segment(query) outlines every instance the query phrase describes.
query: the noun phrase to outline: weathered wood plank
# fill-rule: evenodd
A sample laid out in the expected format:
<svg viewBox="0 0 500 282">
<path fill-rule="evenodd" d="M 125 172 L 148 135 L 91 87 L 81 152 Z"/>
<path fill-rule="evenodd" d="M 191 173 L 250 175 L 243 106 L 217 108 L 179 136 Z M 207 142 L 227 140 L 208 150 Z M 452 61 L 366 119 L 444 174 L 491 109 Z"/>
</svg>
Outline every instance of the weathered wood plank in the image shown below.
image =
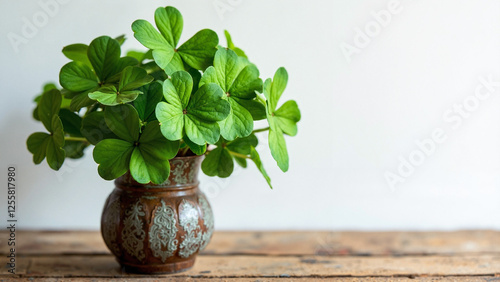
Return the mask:
<svg viewBox="0 0 500 282">
<path fill-rule="evenodd" d="M 417 255 L 440 254 L 459 254 L 500 253 L 500 232 L 490 231 L 462 231 L 458 232 L 216 232 L 204 255 L 333 255 L 337 256 L 348 255 L 352 256 L 387 255 Z M 53 232 L 41 231 L 18 231 L 16 245 L 18 254 L 109 254 L 98 231 L 57 231 Z M 1 254 L 5 254 L 7 233 L 0 231 L 0 238 Z"/>
<path fill-rule="evenodd" d="M 18 255 L 23 254 L 110 254 L 101 236 L 100 232 L 96 231 L 17 231 L 16 238 L 16 249 Z M 2 232 L 0 235 L 0 246 L 8 245 L 5 241 L 7 237 L 6 233 Z"/>
<path fill-rule="evenodd" d="M 383 257 L 341 257 L 307 256 L 302 257 L 288 256 L 211 256 L 207 255 L 199 257 L 193 269 L 186 272 L 168 276 L 159 275 L 155 276 L 133 275 L 123 272 L 112 256 L 104 255 L 95 256 L 66 255 L 62 256 L 29 256 L 17 258 L 20 262 L 25 261 L 17 270 L 21 278 L 35 277 L 40 278 L 82 278 L 86 277 L 103 278 L 154 278 L 177 277 L 206 278 L 308 278 L 377 277 L 410 277 L 471 276 L 500 276 L 500 255 L 427 256 Z M 8 278 L 12 277 L 3 270 L 0 278 Z"/>
<path fill-rule="evenodd" d="M 443 281 L 472 282 L 484 281 L 485 282 L 492 282 L 499 281 L 500 278 L 494 278 L 490 276 L 473 276 L 469 277 L 455 276 L 448 276 L 446 277 L 425 277 L 403 278 L 399 277 L 383 278 L 364 277 L 362 278 L 349 278 L 345 277 L 339 278 L 315 278 L 311 277 L 305 278 L 234 278 L 203 278 L 177 277 L 169 278 L 168 281 L 175 282 L 191 281 L 196 282 L 218 282 L 222 281 L 227 282 L 273 282 L 286 280 L 287 281 L 312 282 L 342 281 L 351 282 L 365 281 L 374 282 L 388 282 L 411 281 L 420 282 Z M 156 282 L 161 281 L 157 278 L 146 278 L 142 277 L 140 278 L 87 278 L 36 278 L 36 282 L 94 282 L 98 281 L 111 282 Z M 33 282 L 34 278 L 14 278 L 10 279 L 0 279 L 1 282 L 12 282 L 16 281 L 27 282 Z"/>
<path fill-rule="evenodd" d="M 226 232 L 217 233 L 205 253 L 210 254 L 258 254 L 281 255 L 359 255 L 363 256 L 376 255 L 409 255 L 434 254 L 500 253 L 500 232 L 490 231 L 461 231 L 459 232 L 240 232 L 236 233 Z"/>
</svg>

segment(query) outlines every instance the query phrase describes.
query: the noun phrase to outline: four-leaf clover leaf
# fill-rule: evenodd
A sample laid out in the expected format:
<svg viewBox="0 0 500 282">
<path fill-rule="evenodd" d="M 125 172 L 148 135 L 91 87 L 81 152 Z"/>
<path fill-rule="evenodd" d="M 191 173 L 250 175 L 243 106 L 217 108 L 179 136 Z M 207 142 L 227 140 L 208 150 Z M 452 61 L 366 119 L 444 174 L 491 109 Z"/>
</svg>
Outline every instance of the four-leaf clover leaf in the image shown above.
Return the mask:
<svg viewBox="0 0 500 282">
<path fill-rule="evenodd" d="M 273 79 L 267 79 L 264 84 L 264 94 L 267 100 L 267 118 L 270 126 L 269 135 L 269 144 L 272 156 L 276 160 L 278 165 L 283 172 L 288 171 L 289 163 L 289 158 L 285 140 L 283 133 L 294 137 L 297 133 L 297 122 L 299 122 L 301 118 L 301 114 L 296 102 L 292 100 L 285 102 L 277 111 L 276 108 L 279 100 L 286 87 L 288 80 L 288 72 L 283 68 L 279 68 L 275 74 Z"/>
<path fill-rule="evenodd" d="M 205 72 L 200 82 L 200 86 L 209 83 L 215 83 L 219 85 L 225 93 L 224 97 L 231 104 L 231 110 L 229 116 L 224 120 L 219 123 L 221 130 L 221 135 L 227 140 L 233 140 L 239 137 L 245 137 L 251 134 L 253 127 L 254 118 L 247 108 L 256 108 L 253 112 L 257 113 L 260 107 L 264 112 L 264 105 L 255 99 L 256 95 L 256 91 L 262 91 L 262 81 L 259 77 L 259 71 L 255 65 L 246 63 L 248 62 L 239 56 L 232 50 L 222 48 L 217 51 L 214 61 L 214 66 L 209 67 Z"/>
<path fill-rule="evenodd" d="M 223 95 L 223 91 L 218 85 L 211 83 L 202 85 L 193 95 L 193 79 L 189 73 L 184 71 L 179 71 L 172 74 L 172 77 L 164 82 L 163 87 L 163 92 L 166 102 L 159 102 L 156 109 L 156 115 L 161 124 L 161 130 L 164 136 L 170 140 L 179 140 L 185 135 L 194 143 L 202 146 L 207 143 L 214 144 L 219 140 L 220 134 L 219 126 L 217 122 L 224 120 L 228 115 L 230 111 L 230 106 L 228 102 L 222 99 Z"/>
<path fill-rule="evenodd" d="M 141 133 L 141 128 L 139 116 L 134 107 L 130 105 L 121 105 L 114 107 L 108 107 L 104 112 L 106 124 L 119 139 L 104 139 L 97 144 L 93 152 L 94 161 L 99 164 L 98 171 L 100 176 L 107 180 L 116 179 L 129 171 L 134 179 L 138 182 L 144 184 L 151 182 L 157 184 L 161 184 L 168 178 L 170 171 L 169 160 L 175 157 L 179 148 L 179 142 L 170 141 L 165 139 L 161 133 L 159 123 L 155 121 L 148 122 Z"/>
<path fill-rule="evenodd" d="M 179 47 L 177 47 L 183 28 L 183 19 L 181 13 L 173 7 L 170 6 L 165 8 L 161 7 L 155 11 L 155 22 L 159 32 L 147 21 L 143 20 L 137 20 L 132 25 L 135 38 L 146 47 L 152 49 L 153 58 L 160 68 L 164 69 L 169 75 L 176 71 L 185 70 L 184 63 L 193 68 L 199 70 L 203 70 L 211 65 L 219 40 L 217 34 L 208 28 L 200 31 Z"/>
</svg>

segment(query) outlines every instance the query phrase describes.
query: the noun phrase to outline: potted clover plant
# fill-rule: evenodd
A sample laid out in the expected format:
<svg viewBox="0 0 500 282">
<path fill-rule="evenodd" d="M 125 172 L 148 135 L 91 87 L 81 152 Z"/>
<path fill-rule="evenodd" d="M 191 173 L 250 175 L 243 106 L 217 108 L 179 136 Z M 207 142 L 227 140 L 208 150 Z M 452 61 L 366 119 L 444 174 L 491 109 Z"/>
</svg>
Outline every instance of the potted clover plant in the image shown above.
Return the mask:
<svg viewBox="0 0 500 282">
<path fill-rule="evenodd" d="M 218 36 L 213 30 L 203 29 L 181 44 L 180 40 L 183 27 L 182 13 L 172 7 L 159 7 L 155 13 L 155 27 L 146 20 L 137 20 L 132 25 L 134 37 L 148 49 L 143 52 L 131 51 L 122 56 L 121 46 L 126 38 L 98 37 L 88 44 L 74 44 L 63 48 L 62 52 L 71 61 L 62 67 L 59 77 L 60 86 L 46 83 L 41 94 L 35 98 L 36 106 L 32 116 L 42 123 L 47 131 L 34 133 L 27 140 L 27 148 L 33 155 L 34 164 L 39 164 L 45 159 L 52 169 L 59 170 L 67 158 L 81 158 L 89 146 L 94 146 L 93 157 L 98 166 L 98 175 L 107 180 L 115 180 L 115 188 L 106 201 L 101 222 L 101 231 L 105 242 L 120 264 L 130 271 L 146 273 L 170 273 L 185 270 L 193 265 L 196 254 L 208 244 L 213 231 L 213 213 L 205 196 L 198 188 L 197 176 L 200 169 L 208 176 L 228 177 L 232 174 L 235 163 L 246 168 L 249 161 L 253 162 L 271 187 L 271 181 L 263 166 L 258 151 L 258 134 L 267 132 L 270 151 L 281 171 L 288 171 L 289 161 L 284 135 L 296 136 L 300 112 L 295 101 L 279 102 L 287 84 L 288 74 L 284 68 L 279 68 L 273 77 L 263 81 L 257 68 L 240 48 L 235 47 L 226 30 L 227 47 L 220 46 Z M 256 129 L 253 124 L 260 120 L 267 120 L 268 127 Z"/>
</svg>

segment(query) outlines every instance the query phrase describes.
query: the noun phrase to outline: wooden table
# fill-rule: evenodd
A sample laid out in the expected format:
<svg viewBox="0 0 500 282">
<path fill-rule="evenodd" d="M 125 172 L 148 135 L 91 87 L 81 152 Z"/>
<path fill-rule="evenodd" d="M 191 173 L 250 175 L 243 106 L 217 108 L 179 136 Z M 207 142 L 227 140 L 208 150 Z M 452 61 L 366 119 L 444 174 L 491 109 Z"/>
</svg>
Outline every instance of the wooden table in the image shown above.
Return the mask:
<svg viewBox="0 0 500 282">
<path fill-rule="evenodd" d="M 16 239 L 17 262 L 15 275 L 9 274 L 5 266 L 7 250 L 6 233 L 2 231 L 0 243 L 3 269 L 0 275 L 0 281 L 11 281 L 15 279 L 30 281 L 132 281 L 157 281 L 167 277 L 174 281 L 274 281 L 288 278 L 294 281 L 356 281 L 360 280 L 383 281 L 403 281 L 411 278 L 423 281 L 447 280 L 454 281 L 500 281 L 500 232 L 488 231 L 469 231 L 444 233 L 432 232 L 231 232 L 216 232 L 209 246 L 198 258 L 194 268 L 187 272 L 171 275 L 159 275 L 153 276 L 128 274 L 123 272 L 105 247 L 99 232 L 50 232 L 18 231 Z"/>
</svg>

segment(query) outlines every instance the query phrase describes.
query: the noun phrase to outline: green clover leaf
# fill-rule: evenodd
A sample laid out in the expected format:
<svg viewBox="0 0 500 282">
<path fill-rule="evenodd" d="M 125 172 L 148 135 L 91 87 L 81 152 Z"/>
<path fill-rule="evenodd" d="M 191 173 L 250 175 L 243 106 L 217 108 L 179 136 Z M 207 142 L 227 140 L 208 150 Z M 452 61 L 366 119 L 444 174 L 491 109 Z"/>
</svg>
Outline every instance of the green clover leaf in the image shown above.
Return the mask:
<svg viewBox="0 0 500 282">
<path fill-rule="evenodd" d="M 45 159 L 46 155 L 46 151 L 48 140 L 49 138 L 50 140 L 50 135 L 46 133 L 40 132 L 36 132 L 32 134 L 28 137 L 27 143 L 27 147 L 29 151 L 33 154 L 33 161 L 35 164 L 39 164 Z"/>
<path fill-rule="evenodd" d="M 217 35 L 213 30 L 205 29 L 200 31 L 179 47 L 177 47 L 183 28 L 183 19 L 181 13 L 173 7 L 170 6 L 165 8 L 161 7 L 155 11 L 155 21 L 158 31 L 152 25 L 152 24 L 144 20 L 137 20 L 132 25 L 132 29 L 137 40 L 146 47 L 153 50 L 152 54 L 156 63 L 170 75 L 176 71 L 185 70 L 184 63 L 189 66 L 198 70 L 203 70 L 210 66 L 213 60 L 219 40 Z"/>
<path fill-rule="evenodd" d="M 65 108 L 61 108 L 59 112 L 59 117 L 62 123 L 64 132 L 72 137 L 83 137 L 81 132 L 82 124 L 82 118 L 77 114 Z M 66 141 L 62 149 L 66 152 L 66 158 L 78 159 L 84 156 L 84 151 L 88 146 L 90 142 L 82 141 Z"/>
<path fill-rule="evenodd" d="M 230 153 L 227 149 L 222 146 L 218 146 L 218 147 L 209 152 L 204 160 L 202 164 L 202 169 L 205 174 L 209 176 L 217 176 L 222 178 L 226 178 L 230 176 L 234 169 L 234 164 L 233 159 Z"/>
<path fill-rule="evenodd" d="M 201 145 L 196 144 L 191 141 L 187 136 L 184 136 L 183 139 L 184 142 L 187 147 L 194 153 L 199 156 L 204 155 L 207 149 L 207 144 Z"/>
<path fill-rule="evenodd" d="M 84 155 L 84 149 L 89 146 L 87 142 L 75 141 L 66 141 L 64 146 L 63 149 L 65 152 L 67 158 L 76 159 L 82 158 Z"/>
<path fill-rule="evenodd" d="M 231 104 L 231 110 L 229 116 L 224 120 L 219 123 L 221 130 L 221 135 L 227 140 L 234 140 L 239 137 L 246 137 L 252 132 L 254 119 L 252 115 L 246 107 L 252 108 L 257 107 L 259 103 L 263 113 L 264 105 L 255 100 L 256 91 L 262 91 L 262 81 L 259 77 L 259 72 L 255 65 L 249 64 L 241 58 L 233 51 L 222 48 L 218 50 L 215 56 L 214 65 L 208 68 L 205 72 L 200 82 L 200 86 L 209 83 L 216 83 L 221 87 L 225 94 L 225 99 Z"/>
<path fill-rule="evenodd" d="M 220 134 L 219 126 L 217 122 L 225 119 L 228 115 L 230 111 L 230 106 L 228 102 L 222 99 L 223 93 L 220 87 L 212 83 L 203 85 L 192 95 L 193 84 L 193 80 L 190 74 L 184 71 L 179 71 L 172 74 L 172 77 L 164 82 L 163 87 L 163 92 L 166 102 L 159 102 L 156 108 L 156 115 L 161 124 L 161 130 L 164 136 L 170 140 L 179 140 L 185 135 L 195 144 L 202 146 L 208 143 L 214 144 L 219 140 Z"/>
<path fill-rule="evenodd" d="M 161 82 L 157 81 L 152 83 L 144 86 L 139 90 L 144 93 L 138 97 L 134 102 L 134 106 L 137 110 L 141 120 L 148 122 L 156 119 L 155 112 L 156 107 L 158 103 L 162 101 L 163 97 L 163 87 Z"/>
<path fill-rule="evenodd" d="M 34 109 L 32 113 L 33 118 L 38 121 L 40 121 L 40 119 L 38 115 L 39 102 L 43 94 L 53 89 L 59 90 L 55 84 L 51 83 L 48 83 L 43 86 L 43 90 L 41 94 L 37 95 L 34 100 L 35 104 L 36 102 L 36 106 Z M 67 99 L 64 95 L 63 91 L 61 91 L 62 98 L 62 102 L 60 106 L 61 109 L 64 110 L 69 108 L 71 101 L 71 99 Z M 63 122 L 64 124 L 64 119 Z"/>
<path fill-rule="evenodd" d="M 56 89 L 51 89 L 43 94 L 40 99 L 38 107 L 38 116 L 47 130 L 51 133 L 50 134 L 39 132 L 30 135 L 27 141 L 28 150 L 33 154 L 33 160 L 35 164 L 39 164 L 46 158 L 49 166 L 55 170 L 59 170 L 63 163 L 65 158 L 65 150 L 62 148 L 65 144 L 65 140 L 62 122 L 58 115 L 60 110 L 62 99 L 60 91 Z"/>
<path fill-rule="evenodd" d="M 116 73 L 116 67 L 120 59 L 120 55 L 121 51 L 119 42 L 107 36 L 102 36 L 92 41 L 92 43 L 90 44 L 87 52 L 88 58 L 97 76 L 101 82 L 105 81 Z"/>
<path fill-rule="evenodd" d="M 271 181 L 263 166 L 259 155 L 255 148 L 258 144 L 258 139 L 253 133 L 247 137 L 243 138 L 239 138 L 233 141 L 229 141 L 221 139 L 216 145 L 218 146 L 208 153 L 202 164 L 202 169 L 205 174 L 209 176 L 217 176 L 223 178 L 229 177 L 232 173 L 234 169 L 234 160 L 241 166 L 245 168 L 247 167 L 247 159 L 251 159 L 255 164 L 266 180 L 269 186 L 272 188 Z"/>
<path fill-rule="evenodd" d="M 241 49 L 235 46 L 232 40 L 232 38 L 230 34 L 227 30 L 224 31 L 226 39 L 228 45 L 228 49 L 232 50 L 240 57 L 244 57 L 242 58 L 248 59 L 248 58 L 244 51 Z"/>
<path fill-rule="evenodd" d="M 53 124 L 52 126 L 53 132 L 51 132 L 51 138 L 48 139 L 46 155 L 48 164 L 51 168 L 58 171 L 64 162 L 66 154 L 63 148 L 65 142 L 63 128 L 62 124 L 58 116 L 54 115 L 53 120 Z"/>
<path fill-rule="evenodd" d="M 154 60 L 153 55 L 152 57 L 152 52 L 151 50 L 145 51 L 147 52 L 137 51 L 132 50 L 127 52 L 127 56 L 130 57 L 135 58 L 141 64 L 145 64 L 143 63 L 147 60 Z"/>
<path fill-rule="evenodd" d="M 121 139 L 132 143 L 138 140 L 140 135 L 141 126 L 139 117 L 137 112 L 135 108 L 130 105 L 123 105 L 115 107 L 107 107 L 104 112 L 104 116 L 106 124 L 111 130 L 115 134 Z"/>
<path fill-rule="evenodd" d="M 120 46 L 123 45 L 126 40 L 126 38 L 125 34 L 123 34 L 119 36 L 114 38 L 119 44 Z"/>
<path fill-rule="evenodd" d="M 260 156 L 256 150 L 255 147 L 251 147 L 251 151 L 250 155 L 252 160 L 255 164 L 263 176 L 270 187 L 272 190 L 273 188 L 271 184 L 271 180 L 264 167 L 260 158 Z"/>
<path fill-rule="evenodd" d="M 170 171 L 169 160 L 175 157 L 179 148 L 179 142 L 173 142 L 165 139 L 161 132 L 158 121 L 154 121 L 148 122 L 141 133 L 139 115 L 133 106 L 127 104 L 106 108 L 104 112 L 104 118 L 107 125 L 110 129 L 119 139 L 105 139 L 99 142 L 95 147 L 93 154 L 94 160 L 99 164 L 98 171 L 100 176 L 107 180 L 116 179 L 129 171 L 134 179 L 138 182 L 144 184 L 150 183 L 161 184 L 168 178 Z"/>
<path fill-rule="evenodd" d="M 126 67 L 138 65 L 138 61 L 130 57 L 124 57 L 120 58 L 120 45 L 118 41 L 107 36 L 102 36 L 93 40 L 89 46 L 82 44 L 76 44 L 68 46 L 63 49 L 64 54 L 73 61 L 65 65 L 61 70 L 59 76 L 59 80 L 64 89 L 70 91 L 71 101 L 70 110 L 77 111 L 84 107 L 88 107 L 96 102 L 89 97 L 89 93 L 96 91 L 102 86 L 116 81 L 120 78 L 120 74 Z M 100 92 L 106 91 L 110 91 L 108 88 Z"/>
<path fill-rule="evenodd" d="M 104 139 L 95 146 L 93 153 L 94 161 L 99 164 L 98 168 L 98 172 L 101 177 L 106 180 L 112 180 L 117 178 L 129 171 L 130 160 L 134 147 L 132 143 L 123 140 L 115 139 Z"/>
<path fill-rule="evenodd" d="M 83 137 L 80 130 L 82 125 L 82 119 L 80 116 L 73 112 L 67 109 L 62 108 L 59 112 L 59 116 L 62 122 L 64 131 L 65 132 L 71 136 L 76 137 Z"/>
<path fill-rule="evenodd" d="M 81 132 L 84 137 L 92 144 L 95 145 L 101 141 L 105 139 L 119 139 L 119 137 L 115 135 L 107 125 L 105 119 L 103 110 L 97 112 L 93 112 L 85 116 L 82 121 Z"/>
<path fill-rule="evenodd" d="M 88 93 L 98 89 L 99 85 L 97 78 L 90 67 L 83 63 L 78 61 L 74 61 L 67 64 L 62 67 L 59 78 L 61 86 L 75 94 L 71 101 L 70 110 L 77 111 L 82 108 L 91 105 L 95 102 L 88 97 Z"/>
<path fill-rule="evenodd" d="M 299 122 L 301 118 L 300 111 L 295 101 L 291 100 L 286 102 L 277 110 L 276 109 L 279 100 L 286 87 L 288 80 L 288 72 L 283 68 L 279 68 L 275 74 L 273 79 L 267 79 L 264 84 L 264 94 L 267 100 L 267 118 L 270 126 L 269 135 L 269 144 L 272 156 L 276 160 L 278 165 L 282 171 L 287 172 L 289 165 L 289 158 L 285 140 L 283 133 L 294 137 L 297 133 L 297 122 Z"/>
<path fill-rule="evenodd" d="M 52 89 L 44 93 L 41 98 L 38 107 L 38 116 L 40 120 L 48 131 L 52 133 L 52 124 L 54 115 L 58 115 L 62 101 L 62 97 L 60 91 L 56 89 Z"/>
<path fill-rule="evenodd" d="M 123 70 L 121 79 L 119 85 L 119 91 L 121 92 L 134 90 L 148 84 L 153 81 L 153 77 L 149 76 L 145 70 L 141 68 L 137 67 L 132 67 L 128 66 Z"/>
<path fill-rule="evenodd" d="M 146 71 L 139 67 L 135 67 L 127 66 L 122 72 L 118 89 L 113 85 L 101 87 L 100 89 L 88 95 L 90 99 L 95 100 L 104 105 L 111 106 L 128 103 L 134 101 L 139 95 L 143 93 L 141 90 L 135 90 L 153 81 L 153 77 L 148 75 Z"/>
<path fill-rule="evenodd" d="M 145 183 L 152 182 L 158 184 L 163 183 L 169 176 L 170 171 L 169 160 L 175 157 L 179 148 L 179 142 L 174 142 L 166 140 L 162 134 L 160 128 L 158 121 L 153 121 L 147 124 L 131 156 L 130 168 L 131 174 L 139 183 Z"/>
<path fill-rule="evenodd" d="M 63 54 L 69 59 L 73 61 L 77 61 L 82 63 L 90 67 L 92 67 L 92 65 L 89 60 L 87 55 L 88 49 L 88 45 L 84 44 L 74 44 L 66 46 L 65 46 L 62 51 Z"/>
</svg>

